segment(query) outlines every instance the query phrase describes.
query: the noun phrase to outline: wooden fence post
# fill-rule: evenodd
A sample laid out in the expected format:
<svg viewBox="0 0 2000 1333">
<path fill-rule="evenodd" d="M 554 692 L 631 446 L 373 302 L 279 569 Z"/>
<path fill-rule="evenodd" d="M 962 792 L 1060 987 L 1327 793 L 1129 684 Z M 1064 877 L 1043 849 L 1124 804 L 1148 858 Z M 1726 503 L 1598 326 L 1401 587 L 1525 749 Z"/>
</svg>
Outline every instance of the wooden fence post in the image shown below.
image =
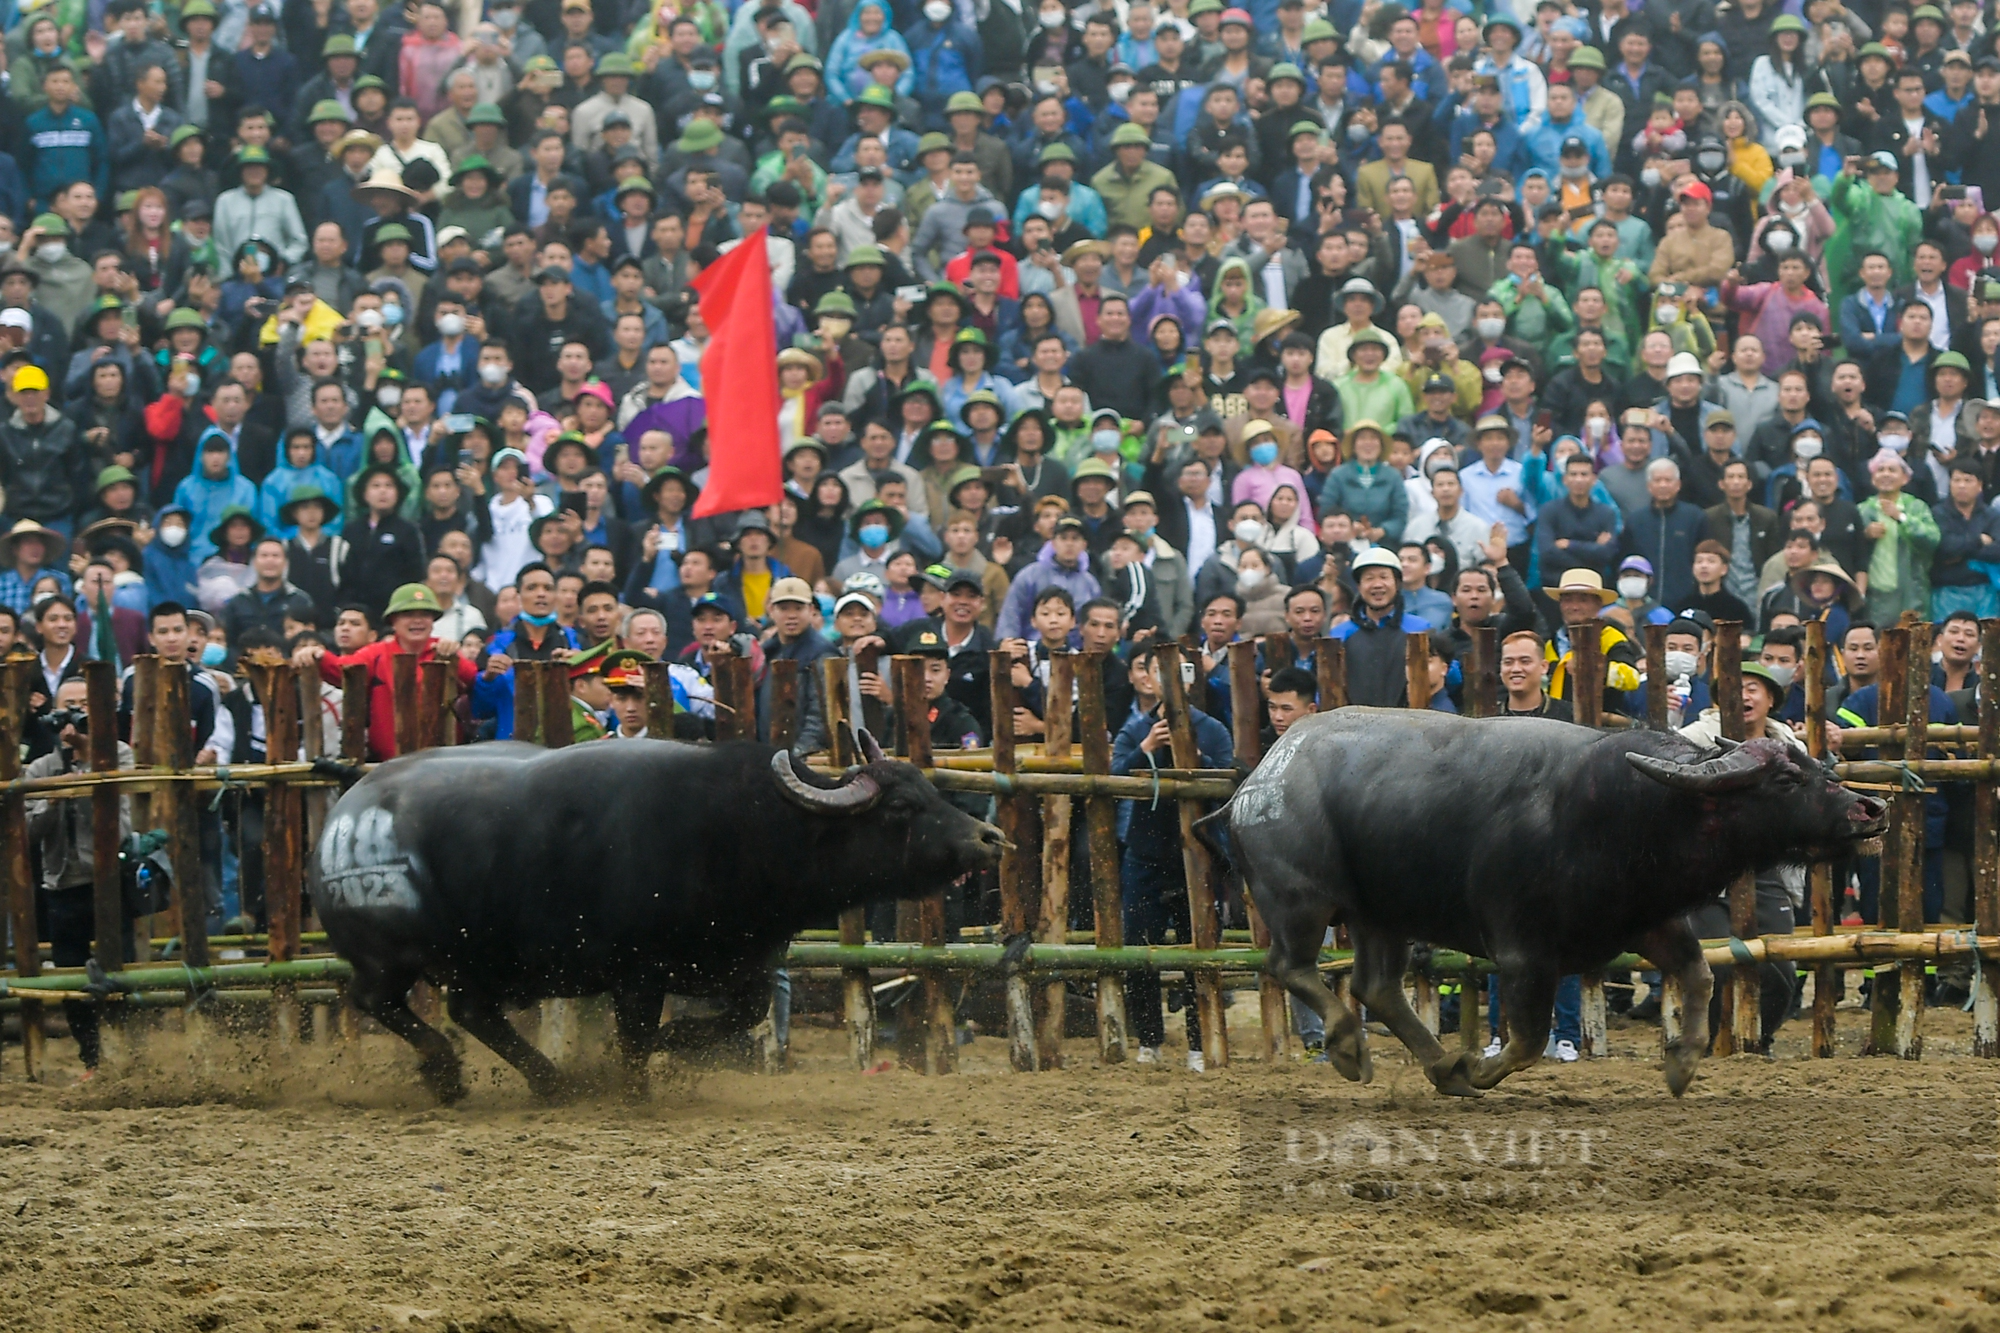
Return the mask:
<svg viewBox="0 0 2000 1333">
<path fill-rule="evenodd" d="M 1722 996 L 1721 1015 L 1714 1038 L 1715 1055 L 1751 1054 L 1761 1041 L 1761 979 L 1756 966 L 1739 964 L 1732 968 L 1733 984 Z M 1746 737 L 1742 706 L 1742 623 L 1727 620 L 1716 623 L 1715 673 L 1718 684 L 1716 700 L 1722 737 L 1741 743 Z M 1755 873 L 1745 872 L 1729 885 L 1728 900 L 1731 934 L 1738 939 L 1755 938 Z"/>
<path fill-rule="evenodd" d="M 1428 631 L 1405 634 L 1406 708 L 1416 711 L 1428 711 L 1430 703 L 1430 679 L 1431 645 Z M 1428 1031 L 1435 1034 L 1440 1025 L 1438 988 L 1434 979 L 1428 975 L 1419 975 L 1409 981 L 1412 1010 Z"/>
<path fill-rule="evenodd" d="M 343 667 L 342 675 L 341 757 L 351 763 L 360 764 L 369 759 L 369 729 L 372 682 L 368 665 L 356 664 Z"/>
<path fill-rule="evenodd" d="M 1085 799 L 1085 826 L 1092 887 L 1095 943 L 1098 948 L 1115 948 L 1123 946 L 1122 913 L 1122 870 L 1116 835 L 1116 809 L 1112 797 L 1092 796 Z M 1103 653 L 1086 653 L 1078 687 L 1078 715 L 1083 767 L 1086 774 L 1110 775 L 1111 751 L 1102 673 Z M 1110 1065 L 1126 1060 L 1128 1025 L 1122 973 L 1106 972 L 1096 976 L 1097 1019 L 1100 1059 Z M 995 772 L 999 771 L 996 727 Z"/>
<path fill-rule="evenodd" d="M 1344 644 L 1330 637 L 1323 637 L 1316 641 L 1315 662 L 1318 691 L 1317 712 L 1327 712 L 1348 706 L 1344 664 Z"/>
<path fill-rule="evenodd" d="M 177 783 L 156 797 L 156 808 L 162 798 L 169 804 L 161 824 L 168 829 L 177 925 L 182 958 L 192 967 L 208 967 L 207 904 L 204 870 L 199 850 L 198 793 Z M 171 771 L 184 772 L 193 766 L 195 754 L 191 714 L 192 667 L 184 662 L 163 662 L 159 667 L 155 725 L 157 758 Z"/>
<path fill-rule="evenodd" d="M 319 668 L 317 664 L 295 673 L 294 680 L 302 753 L 310 760 L 325 753 L 325 714 L 322 702 L 322 684 Z M 303 856 L 310 858 L 316 847 L 333 794 L 323 788 L 313 788 L 300 793 L 298 808 L 300 822 L 300 840 Z M 317 919 L 310 903 L 302 897 L 300 901 L 300 930 L 317 929 Z M 316 1020 L 325 1016 L 325 1008 L 316 1009 Z"/>
<path fill-rule="evenodd" d="M 1606 664 L 1602 651 L 1601 622 L 1593 622 L 1587 626 L 1571 628 L 1572 649 L 1570 675 L 1573 715 L 1577 724 L 1594 729 L 1602 728 Z M 1589 1059 L 1606 1057 L 1608 1022 L 1603 971 L 1593 970 L 1581 974 L 1579 1016 L 1580 1054 Z"/>
<path fill-rule="evenodd" d="M 1666 626 L 1649 624 L 1644 629 L 1647 670 L 1647 727 L 1656 731 L 1669 730 L 1669 682 L 1666 669 Z"/>
<path fill-rule="evenodd" d="M 298 956 L 302 886 L 300 794 L 288 784 L 272 783 L 264 786 L 264 870 L 269 956 L 272 963 L 289 961 Z M 299 695 L 292 663 L 252 668 L 251 680 L 265 709 L 267 762 L 290 762 L 299 751 Z M 296 1043 L 299 1019 L 294 985 L 280 984 L 273 988 L 272 1027 L 281 1048 Z"/>
<path fill-rule="evenodd" d="M 1180 828 L 1194 948 L 1204 950 L 1219 947 L 1220 926 L 1216 911 L 1215 871 L 1205 846 L 1194 833 L 1193 824 L 1202 813 L 1200 800 L 1179 801 Z M 1161 645 L 1158 660 L 1164 711 L 1169 725 L 1171 753 L 1177 768 L 1195 769 L 1202 766 L 1181 674 L 1182 653 L 1178 645 Z M 1219 975 L 1210 969 L 1194 972 L 1194 990 L 1202 1027 L 1206 1068 L 1223 1068 L 1230 1062 L 1223 993 Z"/>
<path fill-rule="evenodd" d="M 1042 852 L 1042 895 L 1038 918 L 1037 941 L 1052 944 L 1066 943 L 1070 903 L 1073 804 L 1069 795 L 1050 795 L 1042 798 L 1044 837 Z M 1051 654 L 1044 710 L 1043 756 L 1051 760 L 1071 759 L 1076 656 L 1066 650 Z M 1037 1042 L 1041 1070 L 1062 1068 L 1062 1043 L 1066 1025 L 1066 981 L 1058 976 L 1043 984 Z"/>
<path fill-rule="evenodd" d="M 158 764 L 155 725 L 159 659 L 154 653 L 141 653 L 133 659 L 133 701 L 127 724 L 129 742 L 132 748 L 135 770 L 147 770 Z M 151 792 L 136 792 L 131 796 L 132 828 L 141 833 L 155 828 L 155 805 Z M 150 942 L 153 931 L 152 915 L 136 920 L 133 930 L 133 963 L 143 963 L 151 959 Z"/>
<path fill-rule="evenodd" d="M 929 969 L 920 970 L 923 1068 L 927 1074 L 948 1074 L 956 1069 L 956 1015 L 945 972 Z M 910 762 L 922 770 L 932 766 L 928 710 L 923 685 L 923 657 L 898 655 L 892 659 L 895 670 L 894 692 L 901 718 L 904 748 Z M 919 943 L 942 947 L 946 942 L 944 896 L 942 890 L 916 901 Z"/>
<path fill-rule="evenodd" d="M 1973 863 L 1975 929 L 1980 936 L 2000 935 L 2000 777 L 1990 776 L 1976 786 L 1974 800 L 1975 845 Z M 1983 620 L 1979 689 L 1980 756 L 1991 762 L 2000 755 L 2000 618 Z M 1987 1058 L 2000 1058 L 2000 958 L 1977 967 L 1974 989 L 1974 1055 Z"/>
<path fill-rule="evenodd" d="M 1903 756 L 1906 763 L 1920 763 L 1928 757 L 1928 729 L 1930 709 L 1932 625 L 1922 618 L 1910 630 L 1904 722 L 1907 728 Z M 1916 932 L 1924 929 L 1924 796 L 1920 793 L 1907 798 L 1914 803 L 1914 818 L 1904 840 L 1897 915 L 1899 930 Z M 1906 959 L 1899 967 L 1900 995 L 1894 1049 L 1899 1058 L 1915 1060 L 1922 1052 L 1921 1019 L 1924 1007 L 1926 959 Z"/>
<path fill-rule="evenodd" d="M 542 692 L 544 663 L 538 660 L 517 660 L 512 667 L 514 682 L 513 739 L 536 745 L 544 745 Z"/>
<path fill-rule="evenodd" d="M 1261 761 L 1261 727 L 1263 708 L 1257 666 L 1258 645 L 1248 641 L 1230 644 L 1228 654 L 1234 755 L 1240 770 L 1252 770 Z M 1285 989 L 1268 971 L 1259 973 L 1259 1008 L 1265 1063 L 1274 1065 L 1289 1054 L 1290 1024 Z M 1243 898 L 1254 947 L 1269 950 L 1271 934 L 1246 883 Z"/>
<path fill-rule="evenodd" d="M 1920 795 L 1899 794 L 1888 796 L 1889 820 L 1878 861 L 1877 925 L 1882 931 L 1903 928 L 1898 916 L 1904 844 L 1911 835 L 1921 839 L 1923 823 Z M 1911 648 L 1909 630 L 1903 625 L 1881 629 L 1878 671 L 1878 725 L 1889 726 L 1906 716 Z M 1900 1006 L 1900 987 L 1890 966 L 1871 968 L 1869 1034 L 1864 1047 L 1864 1054 L 1884 1054 L 1895 1050 Z M 1906 753 L 1892 743 L 1879 748 L 1884 759 Z"/>
<path fill-rule="evenodd" d="M 565 748 L 575 742 L 574 726 L 567 666 L 561 662 L 550 661 L 542 664 L 541 698 L 543 742 L 548 748 Z"/>
<path fill-rule="evenodd" d="M 662 660 L 644 663 L 647 702 L 646 723 L 648 739 L 673 740 L 675 706 L 671 682 L 670 665 Z"/>
<path fill-rule="evenodd" d="M 447 695 L 447 684 L 454 680 L 453 663 L 434 658 L 419 663 L 417 691 L 418 740 L 419 748 L 435 748 L 445 745 L 449 719 Z"/>
<path fill-rule="evenodd" d="M 424 747 L 424 726 L 419 704 L 417 685 L 417 660 L 414 654 L 395 652 L 390 655 L 394 742 L 396 755 L 412 754 Z"/>
<path fill-rule="evenodd" d="M 1825 670 L 1827 666 L 1825 624 L 1816 618 L 1805 624 L 1807 639 L 1804 662 L 1805 738 L 1808 751 L 1816 760 L 1827 758 Z M 1814 1058 L 1831 1058 L 1836 1050 L 1836 1007 L 1841 973 L 1829 962 L 1816 967 L 1810 1048 Z M 1809 868 L 1808 879 L 1812 933 L 1819 937 L 1833 934 L 1832 865 L 1820 861 Z"/>
<path fill-rule="evenodd" d="M 876 1034 L 876 1020 L 870 974 L 867 968 L 843 968 L 842 973 L 843 1009 L 850 1042 L 850 1058 L 856 1069 L 866 1070 L 873 1065 Z M 832 762 L 842 769 L 859 762 L 847 713 L 848 703 L 845 688 L 845 659 L 831 655 L 820 659 L 819 666 L 825 722 Z M 858 947 L 866 942 L 866 908 L 856 907 L 843 910 L 838 918 L 840 944 Z"/>
<path fill-rule="evenodd" d="M 40 948 L 35 911 L 35 892 L 25 813 L 25 797 L 5 792 L 4 788 L 21 776 L 20 744 L 31 673 L 40 673 L 36 662 L 0 662 L 0 880 L 5 883 L 16 974 L 26 979 L 41 974 Z M 25 1077 L 38 1082 L 45 1066 L 45 1039 L 42 1002 L 23 998 L 20 1009 Z"/>
<path fill-rule="evenodd" d="M 748 661 L 739 657 L 730 657 L 716 664 L 713 674 L 716 708 L 716 741 L 755 740 L 757 735 L 754 689 Z"/>
<path fill-rule="evenodd" d="M 125 924 L 119 860 L 122 793 L 116 786 L 99 786 L 91 795 L 92 852 L 93 856 L 94 958 L 107 973 L 124 968 L 123 939 Z M 84 663 L 88 720 L 88 761 L 91 772 L 115 772 L 118 768 L 117 690 L 117 665 L 107 660 Z"/>
<path fill-rule="evenodd" d="M 792 659 L 775 659 L 768 664 L 770 686 L 771 716 L 768 729 L 769 743 L 778 750 L 789 750 L 794 746 L 800 734 L 801 722 L 800 694 L 801 687 L 799 662 Z"/>
<path fill-rule="evenodd" d="M 1496 625 L 1485 623 L 1470 628 L 1470 663 L 1465 678 L 1464 693 L 1468 715 L 1475 718 L 1491 718 L 1498 715 L 1500 695 L 1498 668 L 1499 644 Z M 1483 1048 L 1481 1013 L 1484 979 L 1475 969 L 1469 968 L 1460 976 L 1460 1045 L 1467 1051 L 1478 1052 Z"/>
<path fill-rule="evenodd" d="M 995 804 L 996 822 L 1011 845 L 1003 854 L 998 873 L 1002 937 L 1010 942 L 1029 933 L 1030 917 L 1028 890 L 1033 872 L 1029 853 L 1025 850 L 1028 798 L 998 793 Z M 1017 701 L 1011 673 L 1013 659 L 1005 650 L 989 652 L 989 691 L 992 726 L 993 772 L 1000 777 L 1015 773 L 1017 744 L 1013 716 Z M 1010 1064 L 1019 1073 L 1035 1070 L 1039 1064 L 1031 989 L 1026 975 L 1010 969 L 1003 978 Z M 1101 939 L 1104 923 L 1100 916 L 1097 924 Z"/>
</svg>

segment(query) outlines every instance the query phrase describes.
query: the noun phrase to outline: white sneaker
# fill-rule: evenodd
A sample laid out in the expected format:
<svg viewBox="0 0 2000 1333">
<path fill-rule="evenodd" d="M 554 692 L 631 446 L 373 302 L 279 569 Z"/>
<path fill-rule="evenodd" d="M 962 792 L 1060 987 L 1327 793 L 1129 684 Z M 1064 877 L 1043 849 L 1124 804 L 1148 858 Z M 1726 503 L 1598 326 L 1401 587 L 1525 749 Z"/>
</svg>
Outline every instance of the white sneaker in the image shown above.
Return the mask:
<svg viewBox="0 0 2000 1333">
<path fill-rule="evenodd" d="M 1141 1065 L 1151 1065 L 1159 1063 L 1160 1057 L 1160 1049 L 1156 1047 L 1139 1046 L 1136 1051 L 1134 1062 Z"/>
<path fill-rule="evenodd" d="M 1557 1041 L 1549 1053 L 1550 1057 L 1561 1063 L 1574 1063 L 1580 1059 L 1580 1051 L 1574 1043 L 1566 1039 Z"/>
<path fill-rule="evenodd" d="M 1205 1072 L 1205 1061 L 1203 1051 L 1189 1051 L 1187 1055 L 1187 1068 L 1194 1072 Z"/>
<path fill-rule="evenodd" d="M 1497 1057 L 1503 1049 L 1501 1040 L 1496 1037 L 1490 1040 L 1483 1050 L 1483 1057 L 1488 1058 Z"/>
</svg>

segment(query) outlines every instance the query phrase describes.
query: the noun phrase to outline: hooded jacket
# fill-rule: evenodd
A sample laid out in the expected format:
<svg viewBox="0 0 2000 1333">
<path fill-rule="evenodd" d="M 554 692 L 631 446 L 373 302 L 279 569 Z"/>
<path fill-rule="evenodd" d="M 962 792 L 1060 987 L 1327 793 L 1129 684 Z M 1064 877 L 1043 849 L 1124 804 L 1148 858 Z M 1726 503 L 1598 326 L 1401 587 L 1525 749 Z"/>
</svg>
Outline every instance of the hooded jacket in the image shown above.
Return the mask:
<svg viewBox="0 0 2000 1333">
<path fill-rule="evenodd" d="M 177 548 L 171 548 L 157 538 L 145 547 L 142 557 L 149 607 L 169 600 L 192 608 L 196 603 L 196 562 L 190 550 L 192 532 L 189 540 Z M 174 504 L 161 510 L 154 519 L 156 531 L 166 518 L 176 514 L 192 519 L 185 506 Z"/>
<path fill-rule="evenodd" d="M 404 485 L 404 498 L 397 512 L 397 517 L 414 522 L 418 515 L 421 502 L 421 481 L 408 453 L 406 435 L 378 408 L 371 407 L 364 422 L 362 454 L 352 470 L 345 491 L 345 518 L 347 522 L 365 521 L 366 508 L 358 487 L 359 478 L 371 464 L 371 446 L 376 437 L 386 431 L 395 441 L 396 456 L 392 465 Z M 328 495 L 339 496 L 342 491 L 330 491 Z"/>
<path fill-rule="evenodd" d="M 1100 595 L 1102 587 L 1089 569 L 1088 554 L 1081 557 L 1073 569 L 1056 565 L 1053 542 L 1044 545 L 1033 561 L 1016 576 L 999 617 L 996 634 L 1001 639 L 1029 637 L 1034 603 L 1043 591 L 1054 586 L 1065 589 L 1077 605 Z"/>
<path fill-rule="evenodd" d="M 301 487 L 318 487 L 338 508 L 345 488 L 341 480 L 327 464 L 326 450 L 315 434 L 315 460 L 304 469 L 293 468 L 288 462 L 281 463 L 268 474 L 261 486 L 257 517 L 271 533 L 289 540 L 297 533 L 297 526 L 280 523 L 279 513 L 294 489 Z M 345 514 L 337 512 L 325 526 L 325 531 L 338 535 L 345 521 Z"/>
<path fill-rule="evenodd" d="M 186 549 L 195 565 L 215 554 L 217 549 L 209 536 L 226 509 L 238 506 L 254 515 L 259 503 L 257 488 L 240 474 L 233 455 L 229 456 L 225 474 L 221 479 L 211 480 L 203 475 L 198 454 L 195 470 L 183 479 L 174 492 L 173 505 L 186 510 L 190 516 L 191 527 Z"/>
</svg>

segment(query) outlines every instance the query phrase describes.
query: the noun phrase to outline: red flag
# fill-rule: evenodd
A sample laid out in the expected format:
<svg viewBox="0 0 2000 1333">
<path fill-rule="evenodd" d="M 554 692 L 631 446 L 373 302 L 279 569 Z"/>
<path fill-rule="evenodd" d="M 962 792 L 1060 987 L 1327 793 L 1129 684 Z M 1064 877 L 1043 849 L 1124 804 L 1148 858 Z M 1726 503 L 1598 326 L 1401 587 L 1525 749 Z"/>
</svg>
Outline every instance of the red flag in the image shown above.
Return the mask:
<svg viewBox="0 0 2000 1333">
<path fill-rule="evenodd" d="M 700 298 L 700 310 L 712 336 L 700 363 L 709 443 L 709 477 L 692 512 L 694 517 L 769 506 L 781 500 L 782 480 L 777 416 L 780 408 L 771 274 L 767 250 L 767 229 L 759 229 L 698 276 L 691 285 Z"/>
</svg>

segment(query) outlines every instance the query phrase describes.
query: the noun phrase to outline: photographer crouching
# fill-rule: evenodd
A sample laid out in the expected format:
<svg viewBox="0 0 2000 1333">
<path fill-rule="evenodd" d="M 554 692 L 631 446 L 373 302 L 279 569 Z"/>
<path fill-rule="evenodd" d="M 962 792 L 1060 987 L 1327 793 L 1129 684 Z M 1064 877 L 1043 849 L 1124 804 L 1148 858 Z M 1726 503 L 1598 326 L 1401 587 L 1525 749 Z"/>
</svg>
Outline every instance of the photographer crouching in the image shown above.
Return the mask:
<svg viewBox="0 0 2000 1333">
<path fill-rule="evenodd" d="M 30 839 L 39 849 L 42 880 L 38 904 L 44 938 L 51 942 L 55 967 L 78 967 L 89 962 L 94 934 L 94 846 L 89 796 L 27 801 L 26 806 Z M 56 747 L 27 766 L 23 776 L 32 779 L 84 771 L 87 767 L 88 729 L 85 681 L 76 678 L 63 681 L 56 689 L 53 706 L 41 721 L 56 735 Z M 63 1009 L 88 1079 L 98 1066 L 100 1053 L 98 1004 L 92 1001 L 64 1000 Z M 120 846 L 124 846 L 132 831 L 130 797 L 119 798 Z M 130 916 L 123 917 L 122 959 L 130 961 L 135 953 Z M 130 745 L 118 743 L 118 768 L 130 769 L 135 765 Z"/>
</svg>

